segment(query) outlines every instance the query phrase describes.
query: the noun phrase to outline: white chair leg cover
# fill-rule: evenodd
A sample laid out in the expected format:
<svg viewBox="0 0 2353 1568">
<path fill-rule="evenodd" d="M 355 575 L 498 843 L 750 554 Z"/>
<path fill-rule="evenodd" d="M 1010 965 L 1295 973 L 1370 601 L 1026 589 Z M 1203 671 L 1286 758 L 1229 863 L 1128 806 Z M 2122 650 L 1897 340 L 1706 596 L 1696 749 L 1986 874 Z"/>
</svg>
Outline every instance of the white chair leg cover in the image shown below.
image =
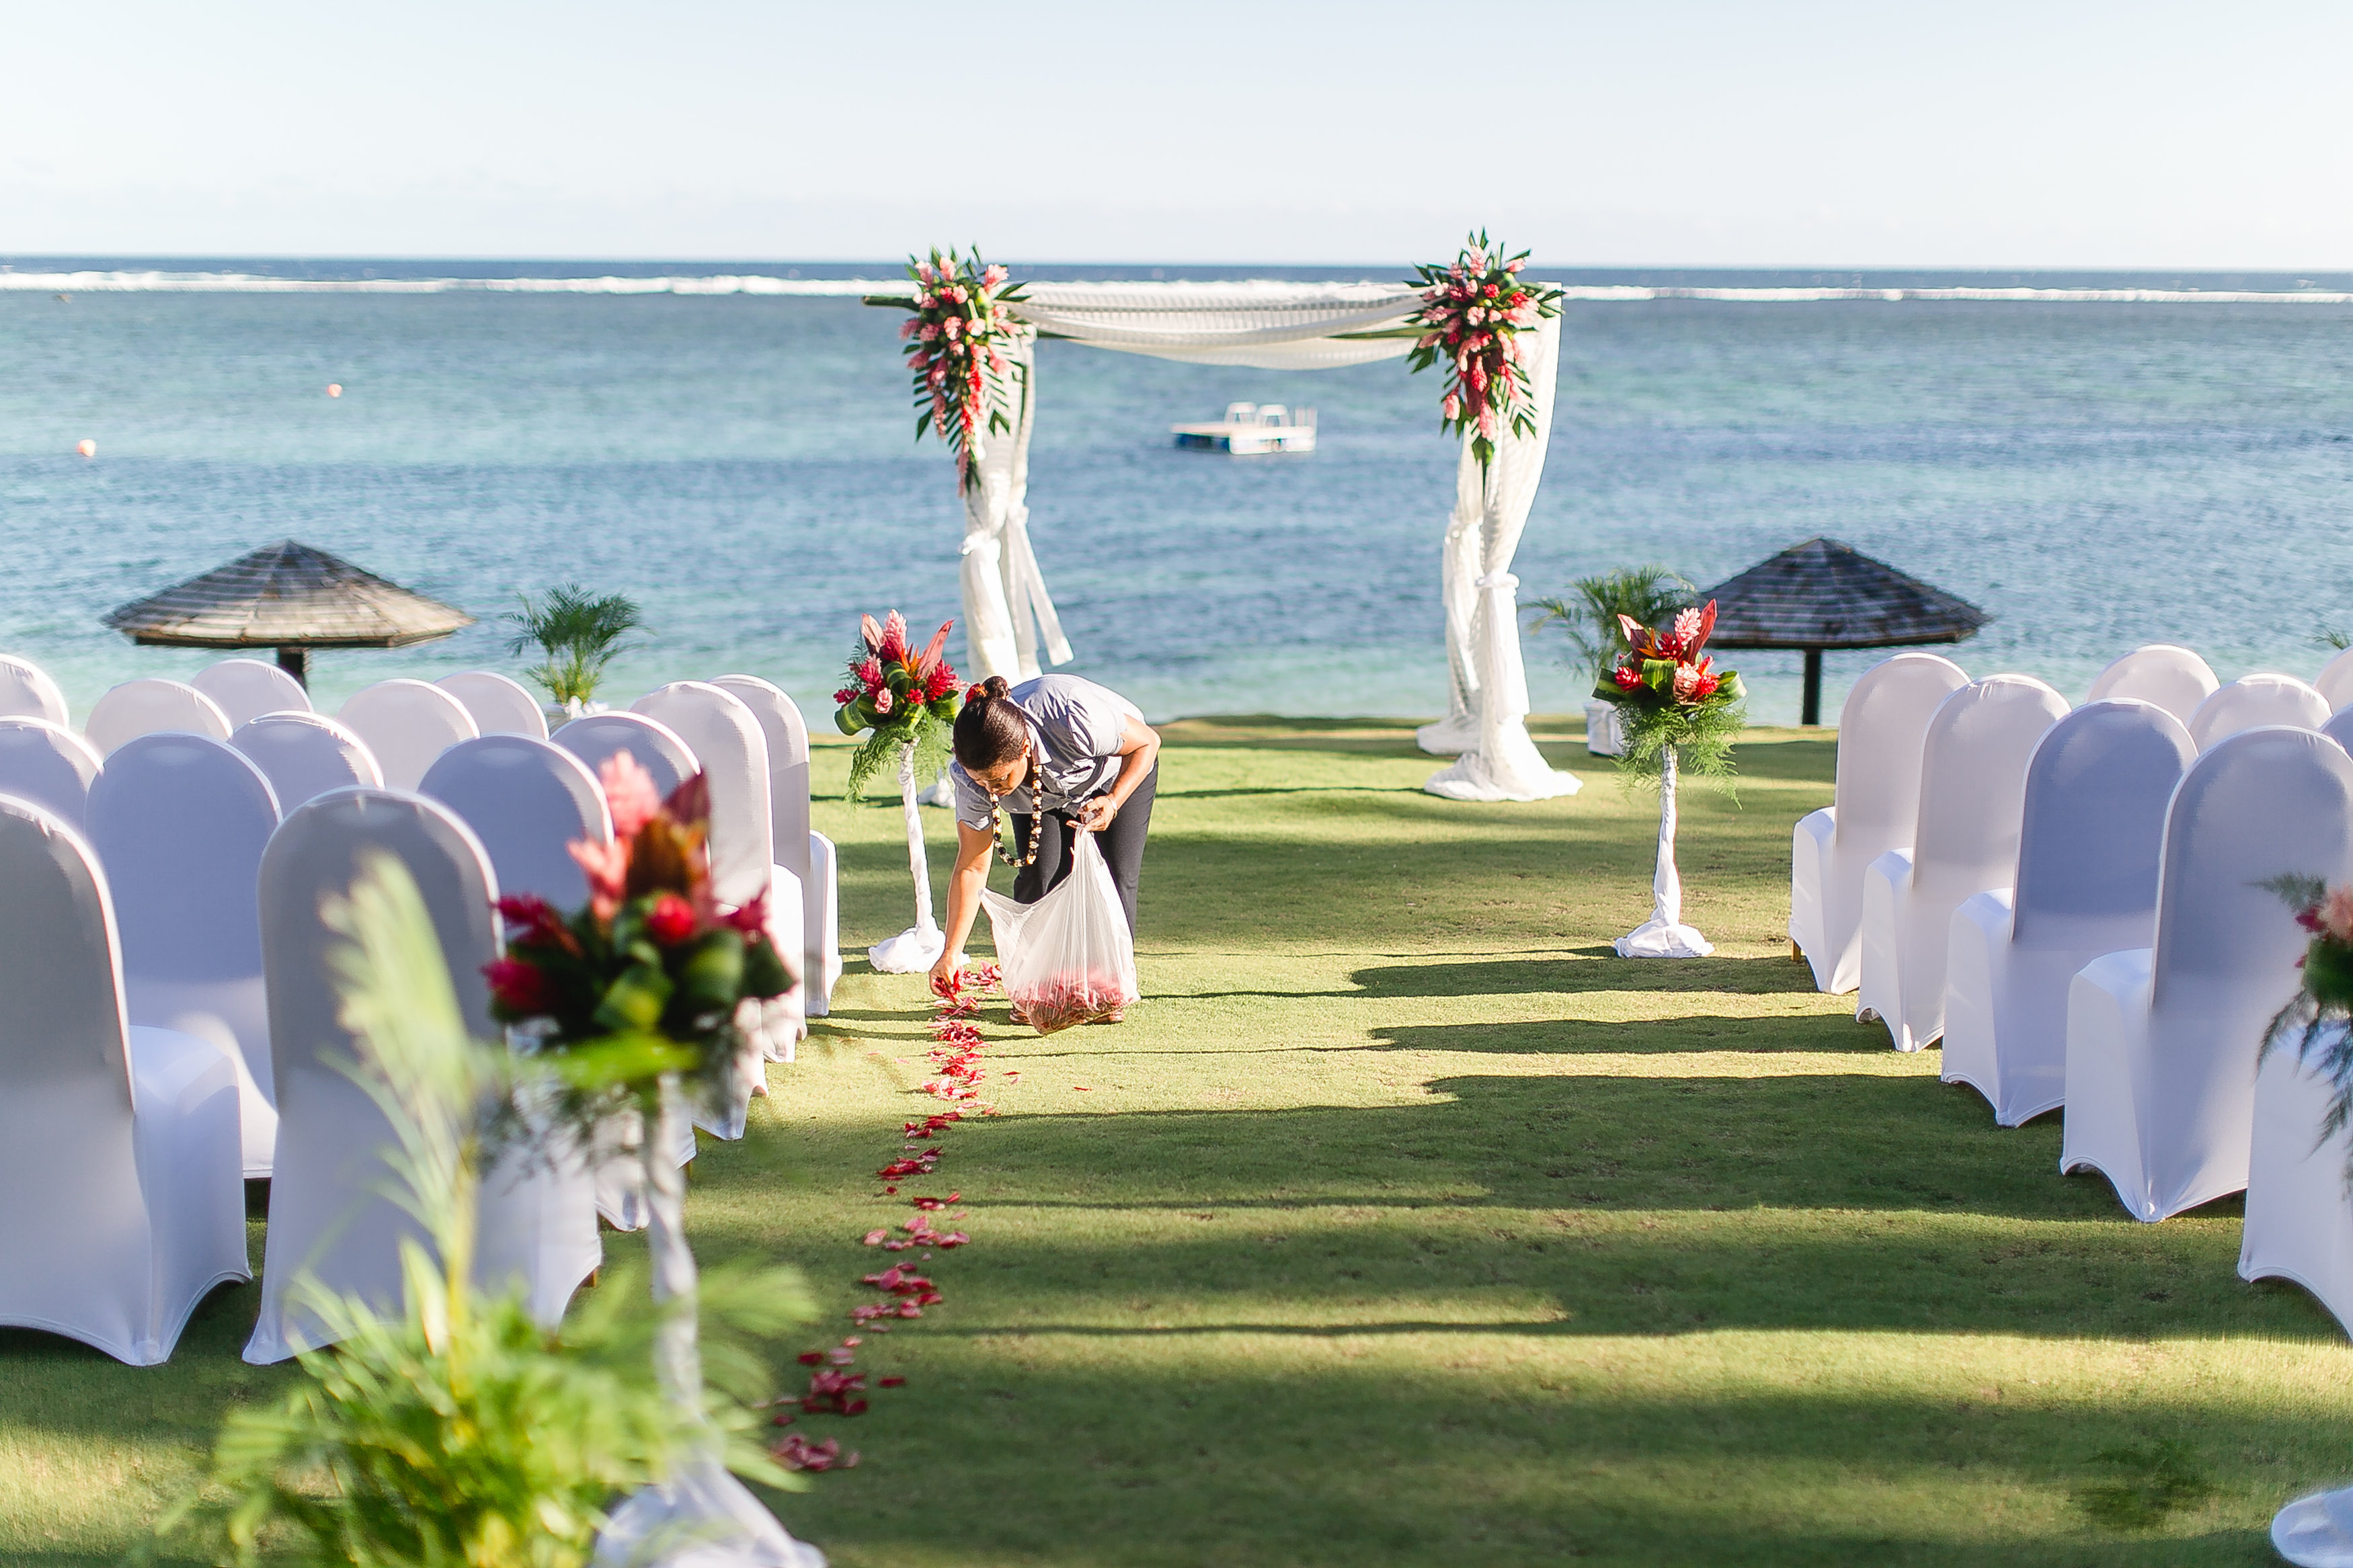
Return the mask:
<svg viewBox="0 0 2353 1568">
<path fill-rule="evenodd" d="M 50 1331 L 87 1343 L 130 1365 L 156 1365 L 167 1361 L 193 1310 L 220 1283 L 248 1280 L 236 1077 L 230 1054 L 207 1040 L 134 1025 L 127 1032 L 133 1105 L 128 1141 L 87 1140 L 83 1108 L 51 1094 L 36 1086 L 9 1086 L 20 1115 L 9 1117 L 11 1148 L 0 1163 L 17 1198 L 0 1223 L 8 1268 L 0 1271 L 0 1324 Z M 120 1150 L 121 1170 L 90 1171 L 90 1152 Z M 20 1179 L 38 1172 L 38 1184 Z"/>
<path fill-rule="evenodd" d="M 2067 1008 L 2074 973 L 2100 953 L 2016 946 L 2013 942 L 2010 889 L 1999 889 L 1967 900 L 1953 916 L 1949 936 L 1941 1076 L 1945 1082 L 1970 1084 L 1988 1100 L 1999 1126 L 2018 1126 L 2063 1104 L 2065 1097 Z"/>
<path fill-rule="evenodd" d="M 1871 863 L 1863 880 L 1859 941 L 1861 954 L 1856 1017 L 1864 1023 L 1875 1020 L 1886 1023 L 1899 1050 L 1917 1049 L 1907 1035 L 1900 1032 L 1905 1016 L 1900 944 L 1912 880 L 1910 851 L 1900 849 L 1887 851 Z"/>
<path fill-rule="evenodd" d="M 2320 1133 L 2334 1093 L 2327 1080 L 2300 1058 L 2298 1037 L 2291 1037 L 2267 1053 L 2254 1089 L 2253 1129 L 2239 1273 L 2242 1279 L 2283 1278 L 2309 1290 L 2348 1331 L 2353 1331 L 2353 1205 L 2348 1203 L 2347 1160 L 2353 1140 L 2343 1128 L 2323 1142 Z"/>
<path fill-rule="evenodd" d="M 807 1007 L 809 987 L 798 979 L 786 994 L 759 1005 L 756 1038 L 765 1060 L 790 1063 L 795 1059 L 797 1044 L 807 1034 Z M 800 879 L 785 867 L 772 867 L 767 926 L 768 937 L 779 954 L 798 966 L 807 947 L 805 936 L 806 900 Z M 765 1093 L 765 1078 L 754 1087 L 754 1093 Z"/>
<path fill-rule="evenodd" d="M 604 1261 L 596 1225 L 596 1185 L 573 1138 L 536 1124 L 532 1143 L 495 1152 L 480 1178 L 474 1279 L 485 1290 L 504 1290 L 519 1281 L 526 1289 L 532 1317 L 551 1330 L 560 1322 L 574 1292 Z"/>
<path fill-rule="evenodd" d="M 146 976 L 125 976 L 127 1016 L 147 1025 L 206 1040 L 228 1052 L 239 1089 L 243 1178 L 260 1179 L 271 1175 L 278 1121 L 271 1083 L 262 1080 L 269 1072 L 266 986 L 259 975 L 248 980 L 174 981 Z"/>
<path fill-rule="evenodd" d="M 807 963 L 803 971 L 807 1016 L 818 1017 L 828 1016 L 832 993 L 843 972 L 839 936 L 838 850 L 828 836 L 813 830 L 809 835 L 811 877 L 804 890 L 804 914 Z"/>
<path fill-rule="evenodd" d="M 2071 981 L 2064 1097 L 2068 1108 L 2063 1129 L 2062 1173 L 2094 1168 L 2108 1178 L 2126 1210 L 2138 1219 L 2154 1222 L 2170 1213 L 2150 1190 L 2136 1086 L 2137 1068 L 2147 1061 L 2152 950 L 2142 949 L 2105 955 L 2090 963 Z"/>
<path fill-rule="evenodd" d="M 597 1124 L 590 1153 L 593 1202 L 597 1215 L 617 1231 L 643 1230 L 649 1219 L 638 1147 L 643 1136 L 643 1118 L 633 1108 L 607 1117 Z"/>
<path fill-rule="evenodd" d="M 1810 813 L 1798 822 L 1792 831 L 1790 939 L 1814 968 L 1818 990 L 1831 991 L 1827 982 L 1836 977 L 1821 968 L 1827 963 L 1832 970 L 1842 954 L 1827 954 L 1820 960 L 1814 955 L 1824 952 L 1823 897 L 1834 836 L 1835 809 L 1827 807 Z M 1857 953 L 1851 963 L 1859 971 L 1859 952 L 1852 939 L 1847 947 Z"/>
</svg>

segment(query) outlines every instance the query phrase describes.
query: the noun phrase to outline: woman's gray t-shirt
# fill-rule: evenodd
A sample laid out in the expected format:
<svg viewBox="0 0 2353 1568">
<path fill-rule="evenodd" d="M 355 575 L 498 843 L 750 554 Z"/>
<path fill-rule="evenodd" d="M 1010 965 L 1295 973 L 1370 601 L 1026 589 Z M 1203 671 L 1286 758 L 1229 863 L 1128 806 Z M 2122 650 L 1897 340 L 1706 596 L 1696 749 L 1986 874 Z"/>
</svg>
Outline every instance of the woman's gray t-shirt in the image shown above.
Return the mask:
<svg viewBox="0 0 2353 1568">
<path fill-rule="evenodd" d="M 1066 811 L 1109 786 L 1120 770 L 1119 752 L 1125 718 L 1142 716 L 1133 704 L 1108 689 L 1076 676 L 1045 675 L 1010 688 L 1009 697 L 1027 717 L 1046 811 Z M 951 763 L 949 772 L 955 797 L 955 814 L 960 824 L 987 832 L 992 826 L 990 797 L 959 763 Z M 1040 807 L 1027 782 L 998 803 L 1008 814 L 1032 815 Z"/>
</svg>

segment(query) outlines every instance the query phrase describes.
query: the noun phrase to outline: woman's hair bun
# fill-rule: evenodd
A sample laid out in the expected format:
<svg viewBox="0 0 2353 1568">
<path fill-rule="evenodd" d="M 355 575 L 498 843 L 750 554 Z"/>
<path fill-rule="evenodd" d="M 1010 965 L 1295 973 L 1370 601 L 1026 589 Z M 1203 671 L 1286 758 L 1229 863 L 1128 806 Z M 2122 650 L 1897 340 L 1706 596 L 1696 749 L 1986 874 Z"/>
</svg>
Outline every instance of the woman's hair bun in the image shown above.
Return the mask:
<svg viewBox="0 0 2353 1568">
<path fill-rule="evenodd" d="M 1009 697 L 1009 684 L 1003 676 L 989 676 L 979 684 L 983 696 L 994 699 L 1002 699 Z"/>
<path fill-rule="evenodd" d="M 971 683 L 964 694 L 964 701 L 967 704 L 975 703 L 988 698 L 991 694 L 987 689 L 986 681 Z"/>
</svg>

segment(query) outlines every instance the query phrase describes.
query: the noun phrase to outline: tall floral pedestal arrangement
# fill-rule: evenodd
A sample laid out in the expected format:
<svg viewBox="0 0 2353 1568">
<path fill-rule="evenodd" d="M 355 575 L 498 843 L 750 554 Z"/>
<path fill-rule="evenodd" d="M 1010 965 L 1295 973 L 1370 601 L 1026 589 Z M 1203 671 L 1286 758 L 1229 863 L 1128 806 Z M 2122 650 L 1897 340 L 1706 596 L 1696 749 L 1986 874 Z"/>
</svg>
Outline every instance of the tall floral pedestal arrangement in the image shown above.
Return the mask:
<svg viewBox="0 0 2353 1568">
<path fill-rule="evenodd" d="M 2304 1070 L 2327 1086 L 2326 1110 L 2320 1116 L 2315 1157 L 2353 1121 L 2353 884 L 2329 885 L 2319 877 L 2289 874 L 2263 883 L 2287 901 L 2311 939 L 2297 969 L 2297 993 L 2271 1022 L 2263 1044 L 2263 1056 L 2284 1047 L 2295 1053 Z M 2316 1490 L 2294 1499 L 2277 1512 L 2271 1526 L 2271 1542 L 2281 1558 L 2302 1568 L 2339 1568 L 2353 1564 L 2353 1487 Z M 2255 1250 L 2257 1184 L 2251 1179 L 2247 1250 L 2242 1253 L 2241 1274 L 2252 1279 L 2246 1258 Z M 2326 1291 L 2308 1277 L 2297 1279 L 2329 1304 Z M 2353 1194 L 2353 1157 L 2349 1157 L 2344 1177 Z"/>
<path fill-rule="evenodd" d="M 1613 943 L 1618 956 L 1632 958 L 1693 958 L 1711 954 L 1714 945 L 1682 919 L 1682 885 L 1675 858 L 1678 784 L 1683 772 L 1709 778 L 1730 775 L 1729 752 L 1744 722 L 1743 690 L 1736 672 L 1717 669 L 1702 651 L 1716 620 L 1716 605 L 1713 600 L 1702 610 L 1682 610 L 1663 633 L 1643 626 L 1628 616 L 1620 617 L 1628 651 L 1594 695 L 1616 706 L 1622 746 L 1618 763 L 1632 776 L 1655 778 L 1661 800 L 1651 918 Z"/>
<path fill-rule="evenodd" d="M 695 1308 L 699 1274 L 683 1225 L 684 1178 L 676 1155 L 696 1098 L 732 1103 L 744 1059 L 742 1031 L 792 984 L 792 974 L 767 935 L 765 891 L 739 910 L 723 912 L 711 891 L 707 853 L 708 789 L 698 773 L 664 802 L 643 768 L 623 752 L 599 770 L 615 830 L 611 843 L 576 842 L 569 847 L 589 880 L 590 904 L 570 917 L 529 894 L 502 898 L 499 910 L 511 935 L 505 957 L 489 966 L 493 1017 L 539 1039 L 537 1056 L 553 1060 L 564 1084 L 557 1109 L 586 1147 L 607 1119 L 634 1107 L 649 1130 L 639 1145 L 649 1210 L 648 1237 L 655 1300 L 670 1304 L 654 1342 L 656 1371 L 674 1399 L 700 1409 L 703 1389 Z M 822 1555 L 795 1540 L 728 1470 L 716 1428 L 691 1460 L 619 1506 L 598 1548 L 599 1562 L 634 1562 L 649 1544 L 654 1563 L 667 1560 L 664 1541 L 694 1542 L 692 1562 L 709 1568 L 821 1568 Z"/>
<path fill-rule="evenodd" d="M 956 674 L 942 655 L 953 622 L 944 623 L 920 654 L 911 649 L 904 617 L 894 610 L 880 625 L 870 616 L 862 618 L 860 646 L 851 658 L 846 685 L 835 693 L 838 728 L 846 735 L 867 737 L 851 759 L 848 798 L 861 799 L 869 782 L 886 766 L 896 765 L 915 896 L 915 925 L 870 948 L 870 962 L 877 973 L 916 973 L 929 970 L 944 951 L 945 940 L 934 917 L 917 780 L 940 775 L 949 757 L 949 730 L 961 705 Z"/>
</svg>

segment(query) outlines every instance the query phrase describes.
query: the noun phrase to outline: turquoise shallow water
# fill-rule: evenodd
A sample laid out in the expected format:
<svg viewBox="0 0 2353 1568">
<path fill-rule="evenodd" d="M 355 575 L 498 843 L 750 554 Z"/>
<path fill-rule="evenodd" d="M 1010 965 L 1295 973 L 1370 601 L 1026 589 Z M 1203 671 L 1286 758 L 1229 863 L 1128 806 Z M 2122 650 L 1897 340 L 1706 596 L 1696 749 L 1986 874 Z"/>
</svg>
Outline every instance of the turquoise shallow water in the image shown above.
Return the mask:
<svg viewBox="0 0 2353 1568">
<path fill-rule="evenodd" d="M 428 648 L 319 657 L 322 705 L 384 675 L 515 666 L 493 622 L 514 591 L 568 578 L 639 596 L 657 634 L 616 669 L 617 696 L 664 679 L 743 668 L 778 678 L 819 717 L 860 611 L 901 606 L 920 624 L 954 615 L 960 512 L 944 453 L 913 442 L 891 313 L 839 298 L 419 294 L 0 293 L 0 644 L 57 671 L 79 710 L 116 679 L 197 668 L 212 656 L 132 647 L 97 624 L 105 610 L 268 541 L 293 535 L 481 615 L 485 624 Z M 1568 304 L 1552 460 L 1517 567 L 1531 598 L 1587 570 L 1656 558 L 1709 583 L 1815 532 L 1841 538 L 1985 605 L 1996 623 L 1957 654 L 1971 670 L 2023 669 L 2079 696 L 2100 664 L 2140 640 L 2187 641 L 2228 678 L 2255 668 L 2316 671 L 2323 625 L 2353 625 L 2346 569 L 2353 553 L 2353 305 L 1657 299 Z M 1181 365 L 1044 343 L 1032 480 L 1033 536 L 1083 672 L 1132 692 L 1150 712 L 1432 713 L 1444 700 L 1436 570 L 1454 461 L 1434 417 L 1437 384 L 1394 363 L 1302 375 Z M 1316 405 L 1323 449 L 1308 458 L 1239 460 L 1173 450 L 1166 428 L 1240 398 Z M 1760 720 L 1795 720 L 1797 655 L 1741 653 Z M 1574 707 L 1581 685 L 1543 640 L 1529 654 L 1536 706 Z M 1830 707 L 1871 655 L 1831 657 Z"/>
</svg>

